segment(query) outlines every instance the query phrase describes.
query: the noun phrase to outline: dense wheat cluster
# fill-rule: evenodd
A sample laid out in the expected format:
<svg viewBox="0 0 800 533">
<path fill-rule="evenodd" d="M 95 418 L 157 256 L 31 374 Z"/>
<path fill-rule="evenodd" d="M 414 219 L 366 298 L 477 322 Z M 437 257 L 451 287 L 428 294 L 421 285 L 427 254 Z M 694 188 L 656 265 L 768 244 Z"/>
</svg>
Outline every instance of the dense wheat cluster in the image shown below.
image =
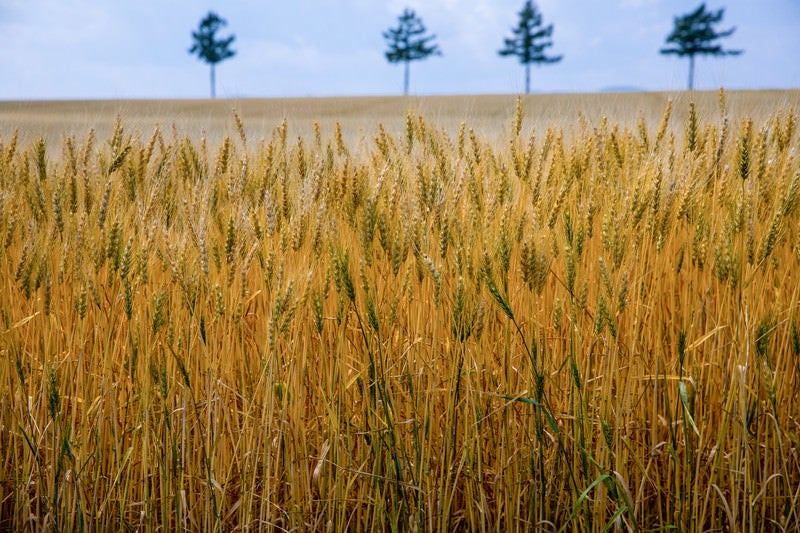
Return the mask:
<svg viewBox="0 0 800 533">
<path fill-rule="evenodd" d="M 797 530 L 800 519 L 800 146 L 793 112 L 779 109 L 764 123 L 730 119 L 721 93 L 718 114 L 702 117 L 692 104 L 686 120 L 676 120 L 669 105 L 659 127 L 623 128 L 611 119 L 538 130 L 526 128 L 521 103 L 497 143 L 464 126 L 454 135 L 410 111 L 403 131 L 389 131 L 379 123 L 357 143 L 347 142 L 341 128 L 294 137 L 286 120 L 260 140 L 249 139 L 242 116 L 232 113 L 233 134 L 215 142 L 181 131 L 129 132 L 122 117 L 110 138 L 68 136 L 59 147 L 41 140 L 23 146 L 15 135 L 0 139 L 0 529 L 67 530 L 481 530 L 738 529 Z"/>
</svg>

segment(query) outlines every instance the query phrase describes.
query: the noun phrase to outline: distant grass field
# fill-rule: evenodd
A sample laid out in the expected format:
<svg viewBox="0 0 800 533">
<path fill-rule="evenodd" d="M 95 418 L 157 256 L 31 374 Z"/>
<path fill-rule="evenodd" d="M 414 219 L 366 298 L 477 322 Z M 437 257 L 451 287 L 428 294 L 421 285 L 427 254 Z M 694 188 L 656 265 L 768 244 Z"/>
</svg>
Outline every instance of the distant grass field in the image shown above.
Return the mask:
<svg viewBox="0 0 800 533">
<path fill-rule="evenodd" d="M 66 135 L 84 135 L 93 127 L 100 139 L 111 135 L 117 115 L 124 118 L 127 129 L 147 136 L 157 125 L 167 134 L 174 125 L 180 134 L 197 137 L 204 132 L 214 141 L 219 141 L 227 134 L 235 134 L 230 114 L 234 108 L 242 115 L 248 135 L 255 141 L 268 135 L 286 117 L 293 135 L 311 135 L 314 121 L 319 123 L 324 133 L 331 134 L 335 123 L 339 122 L 349 142 L 356 143 L 362 135 L 371 136 L 380 121 L 392 134 L 403 131 L 407 112 L 411 111 L 454 136 L 463 121 L 484 136 L 497 137 L 512 118 L 517 95 L 476 96 L 308 98 L 219 100 L 136 100 L 0 102 L 0 133 L 7 137 L 18 128 L 23 140 L 35 140 L 41 136 L 51 143 L 60 143 Z M 680 124 L 686 117 L 689 99 L 696 103 L 701 117 L 718 116 L 716 92 L 620 93 L 597 94 L 531 95 L 522 98 L 526 114 L 525 127 L 541 131 L 550 126 L 571 130 L 578 127 L 581 114 L 594 125 L 604 117 L 621 126 L 635 127 L 641 115 L 651 129 L 657 127 L 668 100 L 674 103 L 673 123 Z M 784 91 L 731 92 L 727 95 L 731 120 L 737 121 L 746 116 L 760 123 L 779 109 L 800 108 L 800 90 Z"/>
<path fill-rule="evenodd" d="M 797 131 L 800 91 L 767 92 L 195 101 L 1 102 L 0 117 L 0 530 L 389 531 L 800 531 L 800 135 Z"/>
</svg>

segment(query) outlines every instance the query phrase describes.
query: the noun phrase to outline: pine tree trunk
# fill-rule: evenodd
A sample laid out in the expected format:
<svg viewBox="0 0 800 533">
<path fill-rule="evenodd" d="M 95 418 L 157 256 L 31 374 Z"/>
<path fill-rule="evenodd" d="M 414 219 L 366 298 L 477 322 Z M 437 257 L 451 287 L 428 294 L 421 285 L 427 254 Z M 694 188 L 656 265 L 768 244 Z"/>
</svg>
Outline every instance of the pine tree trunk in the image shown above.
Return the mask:
<svg viewBox="0 0 800 533">
<path fill-rule="evenodd" d="M 408 96 L 409 86 L 409 71 L 410 61 L 406 60 L 404 65 L 404 95 Z"/>
<path fill-rule="evenodd" d="M 215 64 L 211 62 L 210 67 L 210 76 L 211 94 L 211 98 L 214 99 L 215 97 Z"/>
<path fill-rule="evenodd" d="M 530 90 L 530 63 L 526 63 L 525 66 L 525 94 L 529 94 Z"/>
<path fill-rule="evenodd" d="M 694 55 L 689 55 L 689 69 L 688 86 L 688 90 L 692 91 L 694 82 L 694 68 L 695 64 L 694 59 Z"/>
</svg>

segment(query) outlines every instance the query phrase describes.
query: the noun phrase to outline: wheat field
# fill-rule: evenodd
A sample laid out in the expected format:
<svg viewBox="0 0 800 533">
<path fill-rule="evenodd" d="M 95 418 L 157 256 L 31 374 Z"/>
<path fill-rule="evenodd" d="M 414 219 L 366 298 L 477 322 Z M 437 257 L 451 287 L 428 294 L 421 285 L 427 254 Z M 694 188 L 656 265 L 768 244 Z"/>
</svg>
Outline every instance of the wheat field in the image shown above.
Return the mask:
<svg viewBox="0 0 800 533">
<path fill-rule="evenodd" d="M 720 93 L 255 101 L 0 103 L 0 530 L 379 531 L 799 531 L 800 525 L 800 139 L 796 130 L 800 92 Z"/>
</svg>

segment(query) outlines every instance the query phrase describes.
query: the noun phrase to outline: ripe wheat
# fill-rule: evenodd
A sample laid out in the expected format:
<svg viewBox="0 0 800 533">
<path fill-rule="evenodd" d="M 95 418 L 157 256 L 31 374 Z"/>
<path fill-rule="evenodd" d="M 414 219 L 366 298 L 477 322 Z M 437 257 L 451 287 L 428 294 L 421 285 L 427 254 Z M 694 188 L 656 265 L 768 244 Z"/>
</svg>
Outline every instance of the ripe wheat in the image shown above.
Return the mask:
<svg viewBox="0 0 800 533">
<path fill-rule="evenodd" d="M 800 312 L 800 167 L 795 114 L 778 112 L 763 124 L 730 119 L 721 93 L 719 117 L 703 117 L 693 103 L 681 123 L 671 102 L 654 132 L 642 118 L 632 130 L 607 118 L 593 125 L 585 116 L 575 129 L 527 129 L 521 100 L 499 144 L 462 124 L 455 139 L 411 111 L 396 134 L 376 122 L 374 135 L 349 146 L 338 123 L 329 139 L 315 123 L 312 138 L 291 140 L 288 120 L 259 143 L 247 132 L 246 117 L 234 112 L 235 136 L 223 136 L 217 146 L 174 131 L 171 138 L 157 129 L 144 141 L 119 119 L 109 140 L 66 138 L 60 156 L 43 139 L 21 147 L 17 134 L 0 140 L 0 381 L 0 529 L 106 529 L 477 530 L 740 529 L 747 525 L 796 531 L 800 522 Z"/>
</svg>

